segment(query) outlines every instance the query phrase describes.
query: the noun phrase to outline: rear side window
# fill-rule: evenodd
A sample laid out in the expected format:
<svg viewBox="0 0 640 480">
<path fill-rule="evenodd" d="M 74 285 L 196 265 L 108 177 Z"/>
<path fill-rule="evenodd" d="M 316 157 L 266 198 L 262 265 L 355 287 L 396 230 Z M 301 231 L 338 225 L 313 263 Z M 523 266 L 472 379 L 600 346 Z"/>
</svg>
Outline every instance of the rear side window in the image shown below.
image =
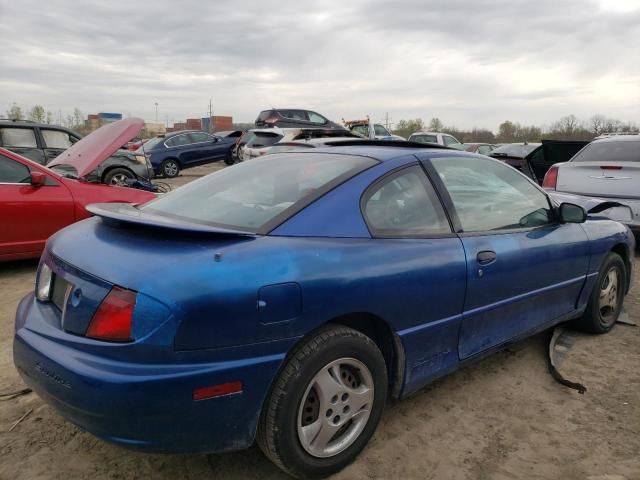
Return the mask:
<svg viewBox="0 0 640 480">
<path fill-rule="evenodd" d="M 37 144 L 34 131 L 30 128 L 13 128 L 9 127 L 0 129 L 0 137 L 2 142 L 2 146 L 9 147 L 16 147 L 37 148 Z"/>
<path fill-rule="evenodd" d="M 464 232 L 482 232 L 494 230 L 503 230 L 538 227 L 552 223 L 553 216 L 547 196 L 538 189 L 525 177 L 516 170 L 509 166 L 491 159 L 455 157 L 441 157 L 430 160 L 449 193 Z"/>
<path fill-rule="evenodd" d="M 362 136 L 367 137 L 369 136 L 369 132 L 368 127 L 367 125 L 356 125 L 350 128 L 352 132 Z"/>
<path fill-rule="evenodd" d="M 460 144 L 460 142 L 456 139 L 453 137 L 445 135 L 443 138 L 444 144 L 447 146 Z"/>
<path fill-rule="evenodd" d="M 288 119 L 300 120 L 304 121 L 308 121 L 309 119 L 306 112 L 302 110 L 279 110 L 280 114 L 284 117 Z"/>
<path fill-rule="evenodd" d="M 271 146 L 278 142 L 283 136 L 278 134 L 273 133 L 263 132 L 254 132 L 254 137 L 249 140 L 246 145 L 249 148 L 262 148 Z"/>
<path fill-rule="evenodd" d="M 270 110 L 266 110 L 268 111 L 262 111 L 258 116 L 257 121 L 263 121 L 267 119 L 270 115 L 272 111 Z"/>
<path fill-rule="evenodd" d="M 596 162 L 640 162 L 640 141 L 623 141 L 619 142 L 613 142 L 591 143 L 573 157 L 572 162 L 585 162 L 589 161 Z"/>
<path fill-rule="evenodd" d="M 67 132 L 57 130 L 41 129 L 42 134 L 45 142 L 45 148 L 50 148 L 67 149 L 74 143 L 75 139 L 72 139 Z"/>
<path fill-rule="evenodd" d="M 450 226 L 440 203 L 433 189 L 421 168 L 417 165 L 402 170 L 373 185 L 365 194 L 363 198 L 363 213 L 372 235 L 380 237 L 401 237 L 408 238 L 451 233 Z"/>
<path fill-rule="evenodd" d="M 487 145 L 480 145 L 478 149 L 478 153 L 485 155 L 487 155 L 492 151 L 492 147 Z"/>
<path fill-rule="evenodd" d="M 171 147 L 187 145 L 188 144 L 193 143 L 191 139 L 189 138 L 188 134 L 180 134 L 182 135 L 177 135 L 169 139 L 165 142 L 167 146 Z"/>
<path fill-rule="evenodd" d="M 7 157 L 0 155 L 0 183 L 28 183 L 30 180 L 30 172 L 28 168 L 20 163 L 13 160 Z"/>
<path fill-rule="evenodd" d="M 437 143 L 437 136 L 433 135 L 413 135 L 410 137 L 410 141 L 421 143 Z"/>
</svg>

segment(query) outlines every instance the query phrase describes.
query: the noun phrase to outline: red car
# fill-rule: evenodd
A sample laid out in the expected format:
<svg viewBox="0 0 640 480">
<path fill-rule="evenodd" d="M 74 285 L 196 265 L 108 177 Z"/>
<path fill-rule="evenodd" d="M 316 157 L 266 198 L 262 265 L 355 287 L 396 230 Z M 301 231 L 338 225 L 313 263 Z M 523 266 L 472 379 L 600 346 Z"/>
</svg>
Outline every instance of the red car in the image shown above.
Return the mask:
<svg viewBox="0 0 640 480">
<path fill-rule="evenodd" d="M 153 193 L 134 189 L 87 182 L 81 179 L 89 173 L 127 141 L 136 136 L 145 123 L 140 119 L 130 118 L 104 126 L 76 143 L 45 167 L 10 151 L 0 148 L 0 216 L 1 221 L 0 240 L 0 261 L 39 257 L 48 237 L 65 226 L 91 216 L 84 208 L 91 203 L 113 202 L 144 203 L 156 197 Z M 68 173 L 71 166 L 77 174 L 77 178 L 70 178 Z M 60 166 L 60 172 L 55 171 L 56 165 Z"/>
</svg>

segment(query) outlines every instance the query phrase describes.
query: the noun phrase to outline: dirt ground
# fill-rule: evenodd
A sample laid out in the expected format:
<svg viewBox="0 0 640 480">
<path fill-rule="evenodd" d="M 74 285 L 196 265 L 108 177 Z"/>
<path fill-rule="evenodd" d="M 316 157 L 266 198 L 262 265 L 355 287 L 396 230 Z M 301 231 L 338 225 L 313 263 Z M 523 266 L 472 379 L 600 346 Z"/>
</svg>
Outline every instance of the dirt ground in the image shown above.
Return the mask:
<svg viewBox="0 0 640 480">
<path fill-rule="evenodd" d="M 412 479 L 528 479 L 625 480 L 640 479 L 640 328 L 618 324 L 610 334 L 602 336 L 579 335 L 562 366 L 563 373 L 570 379 L 584 383 L 588 389 L 585 396 L 555 383 L 546 368 L 546 335 L 539 335 L 440 380 L 408 399 L 388 406 L 374 438 L 356 462 L 334 477 L 342 480 L 395 478 Z M 8 400 L 0 397 L 0 479 L 126 479 L 141 478 L 164 479 L 277 479 L 286 477 L 264 457 L 256 447 L 243 452 L 215 455 L 151 455 L 132 452 L 105 443 L 77 429 L 32 393 Z M 36 261 L 0 264 L 0 394 L 25 387 L 12 364 L 13 317 L 18 299 L 33 289 Z M 635 288 L 626 299 L 626 312 L 640 325 L 640 255 L 636 252 Z M 180 185 L 220 167 L 216 165 L 194 169 L 169 183 Z M 27 416 L 10 431 L 15 422 L 29 412 Z"/>
</svg>

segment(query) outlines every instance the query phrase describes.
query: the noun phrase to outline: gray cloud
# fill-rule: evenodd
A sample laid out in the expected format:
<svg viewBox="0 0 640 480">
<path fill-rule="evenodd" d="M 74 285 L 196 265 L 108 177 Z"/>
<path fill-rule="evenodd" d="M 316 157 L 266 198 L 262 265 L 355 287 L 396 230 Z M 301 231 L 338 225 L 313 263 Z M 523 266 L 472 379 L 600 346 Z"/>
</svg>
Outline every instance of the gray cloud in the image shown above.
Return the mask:
<svg viewBox="0 0 640 480">
<path fill-rule="evenodd" d="M 640 123 L 640 67 L 637 50 L 640 39 L 640 3 L 636 0 L 597 1 L 447 0 L 280 2 L 183 1 L 179 2 L 74 2 L 68 1 L 0 0 L 0 18 L 3 24 L 0 87 L 0 110 L 5 111 L 14 101 L 25 107 L 38 103 L 51 110 L 118 111 L 154 120 L 154 102 L 159 102 L 159 118 L 175 120 L 204 115 L 209 97 L 214 99 L 214 112 L 233 115 L 237 121 L 252 121 L 260 110 L 273 105 L 314 108 L 335 119 L 371 114 L 376 120 L 388 112 L 394 119 L 437 116 L 447 123 L 462 127 L 483 126 L 494 128 L 504 119 L 543 124 L 570 113 L 582 116 L 601 113 Z"/>
</svg>

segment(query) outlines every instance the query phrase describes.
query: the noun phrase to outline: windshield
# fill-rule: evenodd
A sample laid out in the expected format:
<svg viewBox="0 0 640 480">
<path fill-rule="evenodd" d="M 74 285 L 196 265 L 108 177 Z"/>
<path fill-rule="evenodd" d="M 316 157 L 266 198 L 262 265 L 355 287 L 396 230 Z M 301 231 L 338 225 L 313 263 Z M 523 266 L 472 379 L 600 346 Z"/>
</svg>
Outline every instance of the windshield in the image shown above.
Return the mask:
<svg viewBox="0 0 640 480">
<path fill-rule="evenodd" d="M 619 142 L 612 142 L 592 143 L 576 154 L 571 161 L 574 162 L 585 162 L 589 161 L 598 162 L 640 162 L 640 141 L 621 141 Z"/>
<path fill-rule="evenodd" d="M 275 226 L 334 186 L 373 165 L 377 162 L 371 158 L 336 154 L 298 153 L 272 155 L 224 169 L 195 181 L 141 207 L 145 211 L 189 222 L 257 233 Z"/>
<path fill-rule="evenodd" d="M 268 147 L 278 142 L 283 136 L 279 134 L 275 133 L 265 132 L 252 132 L 253 136 L 247 139 L 246 146 L 249 148 L 261 148 Z"/>
<path fill-rule="evenodd" d="M 412 134 L 409 140 L 414 142 L 421 143 L 437 143 L 437 135 L 419 134 L 418 135 Z"/>
<path fill-rule="evenodd" d="M 538 143 L 531 143 L 526 145 L 520 144 L 510 144 L 502 146 L 497 148 L 491 152 L 491 156 L 508 156 L 520 158 L 523 158 L 538 147 L 541 145 Z"/>
<path fill-rule="evenodd" d="M 136 150 L 136 153 L 138 153 L 142 154 L 149 151 L 154 148 L 159 144 L 160 144 L 166 139 L 163 137 L 155 137 L 146 142 L 140 147 Z"/>
</svg>

